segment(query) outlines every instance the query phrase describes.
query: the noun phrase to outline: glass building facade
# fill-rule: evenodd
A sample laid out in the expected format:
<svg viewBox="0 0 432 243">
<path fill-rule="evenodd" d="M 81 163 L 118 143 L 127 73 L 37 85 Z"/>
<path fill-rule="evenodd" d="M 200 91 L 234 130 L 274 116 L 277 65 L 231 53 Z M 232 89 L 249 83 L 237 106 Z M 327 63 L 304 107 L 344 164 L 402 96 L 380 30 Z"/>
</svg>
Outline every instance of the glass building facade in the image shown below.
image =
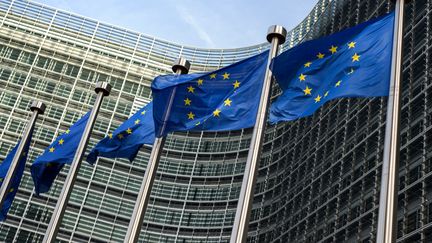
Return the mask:
<svg viewBox="0 0 432 243">
<path fill-rule="evenodd" d="M 68 169 L 62 171 L 51 191 L 39 197 L 35 195 L 29 169 L 30 164 L 55 138 L 89 109 L 96 98 L 92 87 L 98 81 L 108 81 L 114 87 L 111 95 L 105 98 L 89 145 L 89 149 L 151 99 L 150 83 L 155 76 L 171 72 L 172 61 L 181 55 L 192 62 L 191 72 L 211 71 L 268 49 L 268 43 L 236 49 L 203 49 L 180 45 L 24 0 L 0 0 L 0 159 L 4 158 L 16 143 L 29 117 L 28 104 L 33 99 L 43 100 L 47 105 L 46 113 L 39 118 L 32 142 L 25 175 L 7 220 L 0 224 L 0 242 L 37 242 L 42 240 Z M 248 242 L 373 242 L 376 232 L 386 108 L 386 99 L 342 99 L 328 103 L 311 117 L 267 128 L 258 177 L 249 231 Z M 210 133 L 176 133 L 168 137 L 163 153 L 140 237 L 140 242 L 228 242 L 230 235 L 251 135 L 251 129 L 237 131 Z M 432 242 L 432 58 L 432 0 L 416 0 L 406 4 L 402 99 L 402 116 L 398 220 L 398 242 Z M 133 163 L 122 159 L 99 159 L 94 167 L 83 163 L 57 239 L 64 242 L 121 242 L 124 238 L 148 159 L 151 147 L 144 146 Z M 306 40 L 330 34 L 393 10 L 392 0 L 320 0 L 304 21 L 288 33 L 284 50 Z M 280 93 L 275 87 L 273 97 Z"/>
</svg>

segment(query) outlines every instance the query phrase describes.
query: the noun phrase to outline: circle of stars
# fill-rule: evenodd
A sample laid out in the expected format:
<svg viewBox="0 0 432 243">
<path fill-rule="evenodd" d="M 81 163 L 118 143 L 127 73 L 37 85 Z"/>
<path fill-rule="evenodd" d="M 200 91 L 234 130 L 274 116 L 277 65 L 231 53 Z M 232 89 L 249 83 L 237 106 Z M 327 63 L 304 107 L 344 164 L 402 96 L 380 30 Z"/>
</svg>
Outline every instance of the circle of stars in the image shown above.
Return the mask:
<svg viewBox="0 0 432 243">
<path fill-rule="evenodd" d="M 223 103 L 211 113 L 211 117 L 218 118 L 222 116 L 223 110 L 227 108 L 232 106 L 233 102 L 232 98 L 227 98 L 222 101 Z M 185 97 L 183 100 L 184 107 L 192 107 L 194 98 L 193 96 L 196 92 L 196 88 L 192 85 L 188 85 L 186 88 L 189 97 Z M 209 80 L 224 81 L 228 81 L 231 79 L 231 75 L 228 71 L 220 74 L 212 73 L 207 76 Z M 190 121 L 196 120 L 198 118 L 193 111 L 190 110 L 186 112 L 186 119 Z M 230 82 L 232 86 L 234 92 L 241 87 L 242 83 L 238 80 L 234 80 Z M 197 78 L 195 85 L 199 86 L 203 86 L 207 82 L 205 78 Z M 203 123 L 199 121 L 194 124 L 197 126 Z M 205 122 L 208 118 L 204 120 Z M 219 77 L 219 80 L 216 79 Z"/>
<path fill-rule="evenodd" d="M 313 96 L 314 103 L 320 103 L 323 99 L 328 97 L 330 93 L 330 90 L 325 91 L 324 95 L 318 94 L 313 94 L 313 88 L 306 84 L 303 90 L 302 88 L 302 92 L 304 96 Z M 313 66 L 314 62 L 313 60 L 307 62 L 303 64 L 303 68 L 307 71 L 303 71 L 298 77 L 299 82 L 303 82 L 307 83 L 308 79 L 307 70 Z M 329 54 L 334 55 L 339 53 L 339 47 L 336 45 L 331 45 L 328 50 Z M 361 61 L 361 55 L 355 52 L 351 57 L 351 62 L 353 63 Z M 350 42 L 346 44 L 347 50 L 355 49 L 357 44 L 358 43 L 354 41 L 350 41 Z M 326 53 L 319 52 L 316 56 L 316 59 L 319 60 L 326 58 Z M 343 84 L 343 80 L 339 80 L 334 83 L 333 88 L 340 88 Z M 355 72 L 354 68 L 351 68 L 347 75 L 351 75 Z"/>
</svg>

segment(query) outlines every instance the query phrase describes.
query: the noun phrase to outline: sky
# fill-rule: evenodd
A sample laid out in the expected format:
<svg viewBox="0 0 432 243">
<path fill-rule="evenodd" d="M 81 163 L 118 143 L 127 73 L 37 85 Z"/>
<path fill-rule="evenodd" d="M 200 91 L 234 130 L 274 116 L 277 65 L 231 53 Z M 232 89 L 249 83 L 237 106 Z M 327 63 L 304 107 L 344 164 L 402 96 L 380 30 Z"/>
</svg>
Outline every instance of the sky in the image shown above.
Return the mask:
<svg viewBox="0 0 432 243">
<path fill-rule="evenodd" d="M 180 44 L 189 46 L 205 48 L 232 48 L 248 46 L 265 42 L 268 27 L 275 24 L 282 25 L 288 30 L 292 29 L 306 17 L 319 0 L 182 0 L 36 0 L 36 2 L 94 19 L 103 22 L 121 27 Z"/>
</svg>

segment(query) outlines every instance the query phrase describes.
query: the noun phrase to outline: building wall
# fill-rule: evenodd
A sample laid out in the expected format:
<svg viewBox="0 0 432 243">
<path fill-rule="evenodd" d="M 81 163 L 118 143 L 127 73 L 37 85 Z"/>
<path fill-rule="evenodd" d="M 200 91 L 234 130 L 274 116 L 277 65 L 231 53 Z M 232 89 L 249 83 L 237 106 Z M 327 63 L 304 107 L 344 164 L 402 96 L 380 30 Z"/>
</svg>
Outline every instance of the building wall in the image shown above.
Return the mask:
<svg viewBox="0 0 432 243">
<path fill-rule="evenodd" d="M 149 86 L 155 76 L 171 72 L 171 62 L 181 54 L 192 62 L 191 72 L 210 71 L 258 53 L 269 48 L 267 43 L 236 49 L 205 49 L 184 46 L 121 28 L 24 0 L 0 0 L 0 159 L 4 158 L 16 143 L 29 117 L 28 106 L 32 99 L 43 100 L 47 105 L 46 113 L 38 121 L 25 174 L 7 221 L 0 224 L 0 241 L 15 242 L 37 242 L 42 239 L 68 170 L 64 169 L 49 193 L 37 198 L 29 172 L 31 163 L 55 138 L 58 134 L 64 131 L 89 109 L 94 101 L 93 85 L 98 81 L 109 81 L 114 88 L 109 97 L 105 98 L 90 141 L 89 149 L 108 133 L 112 131 L 139 108 L 150 101 L 151 94 Z M 168 137 L 140 239 L 144 242 L 224 242 L 228 241 L 233 220 L 248 148 L 251 130 L 217 133 L 179 133 Z M 118 242 L 123 240 L 146 166 L 151 147 L 145 146 L 133 163 L 120 159 L 100 159 L 93 167 L 83 162 L 59 234 L 59 240 L 78 242 Z M 321 0 L 306 19 L 288 34 L 286 48 L 296 44 L 304 38 L 329 5 L 330 0 Z"/>
<path fill-rule="evenodd" d="M 342 99 L 331 102 L 315 113 L 312 117 L 284 124 L 268 129 L 270 134 L 264 147 L 264 153 L 258 180 L 250 239 L 251 242 L 375 242 L 377 224 L 383 148 L 385 136 L 386 98 L 373 99 Z M 404 44 L 401 121 L 400 175 L 398 201 L 398 242 L 432 242 L 432 85 L 431 66 L 432 0 L 415 0 L 406 4 L 406 10 L 404 34 Z M 328 34 L 359 23 L 394 9 L 392 1 L 378 0 L 348 0 L 346 1 L 332 1 L 331 6 L 310 33 L 309 39 Z"/>
<path fill-rule="evenodd" d="M 104 101 L 89 148 L 150 100 L 150 82 L 156 75 L 170 73 L 171 61 L 181 55 L 192 61 L 192 72 L 213 70 L 257 53 L 268 48 L 267 44 L 235 49 L 204 49 L 187 47 L 23 0 L 0 0 L 0 158 L 4 158 L 17 141 L 29 115 L 27 108 L 31 99 L 41 99 L 48 104 L 46 115 L 39 118 L 25 175 L 7 221 L 0 225 L 0 241 L 34 242 L 42 239 L 67 171 L 62 172 L 51 192 L 41 197 L 35 197 L 28 169 L 32 161 L 50 142 L 89 109 L 94 100 L 92 86 L 97 81 L 107 80 L 114 86 L 113 93 Z M 312 117 L 268 127 L 258 176 L 249 233 L 249 242 L 375 242 L 386 109 L 386 98 L 368 99 L 342 99 L 328 103 Z M 214 133 L 179 133 L 169 136 L 159 168 L 148 211 L 140 238 L 144 242 L 227 242 L 230 234 L 251 134 L 249 130 Z M 398 242 L 430 242 L 432 238 L 432 105 L 431 59 L 432 0 L 415 0 L 406 5 L 402 97 L 401 141 L 398 222 Z M 123 240 L 149 155 L 150 147 L 144 147 L 135 161 L 100 159 L 94 167 L 83 163 L 59 236 L 63 241 L 86 242 L 118 242 Z M 290 32 L 284 50 L 304 40 L 327 35 L 390 11 L 393 7 L 391 0 L 322 0 L 301 24 Z M 273 97 L 279 92 L 275 87 Z"/>
</svg>

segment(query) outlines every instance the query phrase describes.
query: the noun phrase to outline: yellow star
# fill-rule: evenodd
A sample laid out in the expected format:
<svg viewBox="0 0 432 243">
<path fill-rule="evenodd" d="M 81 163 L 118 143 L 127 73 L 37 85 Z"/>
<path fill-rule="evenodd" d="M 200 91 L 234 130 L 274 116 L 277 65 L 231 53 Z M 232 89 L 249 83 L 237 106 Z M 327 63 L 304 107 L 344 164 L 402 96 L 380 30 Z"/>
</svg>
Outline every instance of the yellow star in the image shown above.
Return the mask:
<svg viewBox="0 0 432 243">
<path fill-rule="evenodd" d="M 352 60 L 353 58 L 352 62 L 359 61 L 360 61 L 360 54 L 359 56 L 356 52 L 353 57 L 352 55 Z"/>
<path fill-rule="evenodd" d="M 55 151 L 55 149 L 56 148 L 52 147 L 49 149 L 49 153 L 50 151 L 51 153 Z"/>
<path fill-rule="evenodd" d="M 194 114 L 191 112 L 190 111 L 187 115 L 189 120 L 190 119 L 193 120 L 195 115 L 196 114 Z"/>
<path fill-rule="evenodd" d="M 347 44 L 349 48 L 350 49 L 355 48 L 356 42 L 351 42 Z"/>
<path fill-rule="evenodd" d="M 124 137 L 123 134 L 122 135 L 121 133 L 117 135 L 118 139 L 120 139 L 120 140 Z"/>
<path fill-rule="evenodd" d="M 325 56 L 325 54 L 320 53 L 318 54 L 317 55 L 318 60 L 319 59 L 323 59 Z"/>
<path fill-rule="evenodd" d="M 215 117 L 219 117 L 221 110 L 217 109 L 214 111 L 213 112 L 213 116 Z"/>
<path fill-rule="evenodd" d="M 329 93 L 329 91 L 327 91 L 324 95 L 324 97 L 327 97 Z"/>
<path fill-rule="evenodd" d="M 146 113 L 145 109 L 144 111 L 141 112 L 141 115 L 145 115 Z"/>
<path fill-rule="evenodd" d="M 70 132 L 70 130 L 68 128 L 65 132 L 65 134 L 69 134 Z"/>
<path fill-rule="evenodd" d="M 335 87 L 339 87 L 341 84 L 342 80 L 339 80 L 335 85 Z"/>
<path fill-rule="evenodd" d="M 61 145 L 63 145 L 64 141 L 63 139 L 60 139 L 58 143 Z"/>
<path fill-rule="evenodd" d="M 230 74 L 226 72 L 221 76 L 223 76 L 223 80 L 228 79 L 229 79 Z"/>
<path fill-rule="evenodd" d="M 10 188 L 9 193 L 13 192 L 14 190 L 14 188 Z"/>
<path fill-rule="evenodd" d="M 306 89 L 303 90 L 304 94 L 307 95 L 311 95 L 311 93 L 312 89 L 307 86 L 306 85 Z"/>
<path fill-rule="evenodd" d="M 234 89 L 239 88 L 241 83 L 240 82 L 239 83 L 237 79 L 233 84 L 234 88 Z"/>
<path fill-rule="evenodd" d="M 111 133 L 109 133 L 108 136 L 111 140 L 113 136 L 113 134 Z"/>
<path fill-rule="evenodd" d="M 188 98 L 187 98 L 184 100 L 185 106 L 190 106 L 191 104 L 191 100 Z"/>
<path fill-rule="evenodd" d="M 134 120 L 136 121 L 134 122 L 136 125 L 140 123 L 140 119 L 136 119 L 138 120 Z"/>
<path fill-rule="evenodd" d="M 198 122 L 194 125 L 197 126 L 201 124 L 202 123 Z"/>
<path fill-rule="evenodd" d="M 3 180 L 3 178 L 0 178 L 0 182 L 4 181 Z"/>
<path fill-rule="evenodd" d="M 191 86 L 190 86 L 186 89 L 188 89 L 188 92 L 193 93 L 194 93 L 194 90 L 195 88 Z"/>
<path fill-rule="evenodd" d="M 337 48 L 339 47 L 335 46 L 332 45 L 330 49 L 328 50 L 333 54 L 337 52 Z"/>
<path fill-rule="evenodd" d="M 231 106 L 232 100 L 230 100 L 229 98 L 225 100 L 224 103 L 225 106 Z"/>
<path fill-rule="evenodd" d="M 215 73 L 211 74 L 210 75 L 210 79 L 215 79 L 217 74 Z"/>
<path fill-rule="evenodd" d="M 304 64 L 304 67 L 310 67 L 312 63 L 313 62 L 308 62 Z"/>
<path fill-rule="evenodd" d="M 132 132 L 133 131 L 129 128 L 126 130 L 127 134 L 131 134 Z"/>
<path fill-rule="evenodd" d="M 305 81 L 307 76 L 303 74 L 302 73 L 299 77 L 300 82 L 301 81 Z"/>
<path fill-rule="evenodd" d="M 314 99 L 315 101 L 315 103 L 317 103 L 321 101 L 321 96 L 319 95 Z"/>
<path fill-rule="evenodd" d="M 203 79 L 199 79 L 198 78 L 197 83 L 199 86 L 202 85 L 203 85 L 203 81 L 205 81 Z"/>
</svg>

